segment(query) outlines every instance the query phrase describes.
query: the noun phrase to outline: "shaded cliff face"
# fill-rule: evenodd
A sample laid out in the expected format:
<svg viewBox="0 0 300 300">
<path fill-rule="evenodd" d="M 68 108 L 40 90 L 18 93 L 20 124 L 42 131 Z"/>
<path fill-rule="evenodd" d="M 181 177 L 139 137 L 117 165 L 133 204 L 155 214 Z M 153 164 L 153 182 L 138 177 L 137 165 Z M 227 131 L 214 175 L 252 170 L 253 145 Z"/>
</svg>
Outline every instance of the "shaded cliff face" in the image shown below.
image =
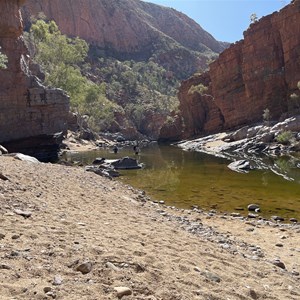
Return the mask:
<svg viewBox="0 0 300 300">
<path fill-rule="evenodd" d="M 284 114 L 294 112 L 290 105 L 290 95 L 297 90 L 297 83 L 300 79 L 300 1 L 297 0 L 280 11 L 265 17 L 253 24 L 244 34 L 244 39 L 224 51 L 215 62 L 211 63 L 209 72 L 201 76 L 195 76 L 182 83 L 179 94 L 181 110 L 184 121 L 183 137 L 215 132 L 261 121 L 263 112 L 267 107 L 270 111 L 273 120 L 277 120 Z M 206 94 L 211 95 L 210 99 L 195 93 L 191 96 L 188 92 L 192 86 L 201 83 L 208 87 Z"/>
<path fill-rule="evenodd" d="M 28 0 L 23 10 L 25 18 L 28 24 L 31 15 L 37 16 L 39 12 L 43 12 L 48 19 L 54 19 L 62 32 L 70 36 L 79 36 L 91 44 L 94 54 L 101 53 L 121 59 L 147 60 L 155 54 L 155 60 L 168 69 L 175 72 L 185 78 L 200 68 L 205 68 L 208 59 L 206 51 L 212 54 L 218 53 L 225 49 L 228 44 L 218 42 L 195 22 L 183 14 L 176 11 L 176 10 L 137 0 Z"/>
<path fill-rule="evenodd" d="M 69 109 L 69 102 L 68 98 L 62 91 L 54 89 L 47 89 L 39 83 L 35 77 L 31 75 L 29 64 L 29 56 L 22 37 L 22 19 L 19 10 L 19 5 L 24 1 L 12 0 L 0 0 L 0 44 L 3 53 L 7 55 L 8 59 L 7 69 L 0 71 L 0 143 L 7 145 L 8 150 L 19 151 L 23 151 L 22 144 L 27 144 L 27 148 L 37 146 L 40 142 L 37 136 L 43 136 L 43 144 L 53 145 L 52 137 L 56 132 L 66 131 L 66 122 Z M 32 145 L 26 143 L 26 139 L 31 139 Z M 47 141 L 47 136 L 51 136 Z M 21 139 L 24 143 L 20 143 Z"/>
</svg>

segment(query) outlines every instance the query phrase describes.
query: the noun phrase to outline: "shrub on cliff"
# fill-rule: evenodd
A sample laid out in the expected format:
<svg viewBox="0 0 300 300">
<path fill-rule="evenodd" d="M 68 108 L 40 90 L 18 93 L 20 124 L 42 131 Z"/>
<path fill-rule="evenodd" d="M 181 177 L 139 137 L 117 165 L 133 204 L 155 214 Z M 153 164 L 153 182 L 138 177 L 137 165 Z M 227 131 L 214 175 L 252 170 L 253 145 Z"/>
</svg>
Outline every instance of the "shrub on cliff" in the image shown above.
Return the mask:
<svg viewBox="0 0 300 300">
<path fill-rule="evenodd" d="M 7 56 L 1 52 L 1 46 L 0 49 L 0 69 L 4 69 L 8 66 L 6 66 L 7 60 Z"/>
<path fill-rule="evenodd" d="M 192 85 L 189 90 L 188 92 L 189 96 L 191 94 L 197 93 L 201 95 L 204 95 L 205 93 L 208 89 L 209 88 L 205 86 L 201 83 L 197 85 Z"/>
<path fill-rule="evenodd" d="M 280 133 L 276 136 L 276 138 L 277 142 L 283 144 L 283 145 L 287 145 L 291 143 L 292 143 L 294 135 L 293 134 L 291 131 L 284 131 Z"/>
</svg>

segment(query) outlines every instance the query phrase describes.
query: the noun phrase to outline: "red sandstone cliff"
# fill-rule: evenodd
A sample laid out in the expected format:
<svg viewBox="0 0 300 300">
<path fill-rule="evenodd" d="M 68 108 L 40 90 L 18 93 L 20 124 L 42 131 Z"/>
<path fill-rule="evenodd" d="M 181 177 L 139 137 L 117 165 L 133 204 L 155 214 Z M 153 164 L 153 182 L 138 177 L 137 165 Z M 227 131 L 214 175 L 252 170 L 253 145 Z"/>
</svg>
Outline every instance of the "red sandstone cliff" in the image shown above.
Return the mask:
<svg viewBox="0 0 300 300">
<path fill-rule="evenodd" d="M 205 51 L 219 53 L 226 48 L 227 44 L 216 41 L 210 34 L 205 31 L 195 22 L 183 14 L 173 9 L 138 0 L 28 0 L 22 11 L 28 24 L 31 15 L 37 16 L 42 11 L 48 19 L 54 19 L 63 33 L 72 36 L 79 36 L 91 44 L 91 48 L 95 47 L 110 56 L 114 56 L 119 59 L 138 59 L 147 60 L 155 53 L 157 62 L 178 74 L 182 72 L 181 78 L 188 76 L 200 68 L 205 68 L 207 59 Z"/>
<path fill-rule="evenodd" d="M 20 14 L 19 7 L 24 1 L 12 0 L 0 0 L 0 44 L 3 53 L 7 55 L 8 59 L 8 65 L 6 70 L 0 70 L 0 143 L 7 145 L 8 150 L 20 151 L 25 149 L 21 149 L 26 143 L 26 147 L 38 147 L 37 143 L 43 143 L 53 147 L 53 141 L 50 137 L 56 133 L 66 130 L 66 124 L 69 108 L 69 102 L 68 98 L 62 91 L 54 89 L 47 89 L 39 83 L 37 79 L 32 75 L 29 66 L 29 56 L 22 37 L 22 19 Z M 43 139 L 36 138 L 43 136 Z M 25 141 L 31 141 L 31 144 Z"/>
<path fill-rule="evenodd" d="M 293 108 L 290 104 L 290 95 L 297 90 L 297 83 L 300 79 L 300 1 L 296 0 L 281 10 L 263 18 L 252 25 L 244 34 L 244 39 L 237 43 L 232 45 L 222 53 L 216 61 L 211 64 L 209 72 L 201 76 L 195 76 L 182 83 L 179 94 L 181 112 L 184 120 L 181 137 L 190 137 L 196 135 L 215 132 L 253 123 L 262 120 L 263 109 L 269 108 L 273 120 L 279 119 L 281 115 L 287 112 L 293 113 Z M 200 84 L 201 83 L 209 88 L 205 93 L 211 96 L 202 96 L 197 93 L 189 93 L 191 86 Z M 167 139 L 167 132 L 165 128 L 162 132 L 162 138 Z"/>
</svg>

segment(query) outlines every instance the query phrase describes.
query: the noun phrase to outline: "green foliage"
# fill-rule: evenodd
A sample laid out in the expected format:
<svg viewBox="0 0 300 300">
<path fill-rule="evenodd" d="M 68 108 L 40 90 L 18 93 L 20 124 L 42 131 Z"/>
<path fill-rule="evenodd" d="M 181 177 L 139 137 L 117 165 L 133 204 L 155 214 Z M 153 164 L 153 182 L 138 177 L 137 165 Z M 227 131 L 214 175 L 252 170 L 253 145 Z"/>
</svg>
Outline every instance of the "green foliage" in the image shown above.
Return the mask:
<svg viewBox="0 0 300 300">
<path fill-rule="evenodd" d="M 6 65 L 8 61 L 7 58 L 7 56 L 1 52 L 1 46 L 0 48 L 0 69 L 6 69 L 7 67 Z"/>
<path fill-rule="evenodd" d="M 119 61 L 113 58 L 108 58 L 99 52 L 91 53 L 96 58 L 91 65 L 86 63 L 88 48 L 86 42 L 78 38 L 72 39 L 62 35 L 54 21 L 48 22 L 39 19 L 32 26 L 26 37 L 28 46 L 34 56 L 35 61 L 40 64 L 46 75 L 46 84 L 63 89 L 70 95 L 72 109 L 89 116 L 89 123 L 94 129 L 101 130 L 107 129 L 113 120 L 115 112 L 120 112 L 133 122 L 141 132 L 148 114 L 153 113 L 162 115 L 166 117 L 179 106 L 176 95 L 179 82 L 172 73 L 156 63 L 153 57 L 146 62 L 126 61 Z"/>
<path fill-rule="evenodd" d="M 263 111 L 263 115 L 261 116 L 263 116 L 263 120 L 267 122 L 270 122 L 271 118 L 270 110 L 267 108 Z"/>
<path fill-rule="evenodd" d="M 208 87 L 203 85 L 204 84 L 199 83 L 201 84 L 196 85 L 192 85 L 189 90 L 188 93 L 189 94 L 197 93 L 201 95 L 204 95 L 205 93 L 208 89 Z"/>
<path fill-rule="evenodd" d="M 258 18 L 256 13 L 252 13 L 250 16 L 250 22 L 253 23 L 254 23 L 258 21 Z"/>
<path fill-rule="evenodd" d="M 172 74 L 156 63 L 151 59 L 146 62 L 137 62 L 132 60 L 128 61 L 121 61 L 111 58 L 101 57 L 93 68 L 92 72 L 101 80 L 106 83 L 106 94 L 109 99 L 122 107 L 126 116 L 133 121 L 138 130 L 143 133 L 143 125 L 149 112 L 154 112 L 165 117 L 178 107 L 178 100 L 176 96 L 177 89 L 179 82 Z"/>
<path fill-rule="evenodd" d="M 300 92 L 295 91 L 297 92 L 292 93 L 289 98 L 288 101 L 288 110 L 290 113 L 294 113 L 299 112 L 300 108 L 300 96 L 297 94 Z M 300 91 L 300 82 L 297 83 L 297 87 Z"/>
<path fill-rule="evenodd" d="M 293 139 L 293 133 L 290 131 L 284 131 L 282 132 L 276 136 L 277 143 L 278 142 L 282 144 L 286 145 L 291 143 Z"/>
<path fill-rule="evenodd" d="M 34 56 L 34 60 L 41 66 L 46 76 L 45 81 L 47 85 L 63 89 L 69 94 L 72 110 L 77 111 L 81 114 L 88 115 L 94 130 L 100 131 L 113 120 L 113 112 L 117 107 L 105 97 L 105 91 L 102 86 L 95 84 L 82 74 L 81 68 L 90 69 L 84 63 L 89 48 L 86 42 L 78 38 L 71 39 L 62 34 L 54 21 L 46 22 L 42 20 L 38 20 L 32 25 L 29 33 L 26 37 L 29 48 Z"/>
</svg>

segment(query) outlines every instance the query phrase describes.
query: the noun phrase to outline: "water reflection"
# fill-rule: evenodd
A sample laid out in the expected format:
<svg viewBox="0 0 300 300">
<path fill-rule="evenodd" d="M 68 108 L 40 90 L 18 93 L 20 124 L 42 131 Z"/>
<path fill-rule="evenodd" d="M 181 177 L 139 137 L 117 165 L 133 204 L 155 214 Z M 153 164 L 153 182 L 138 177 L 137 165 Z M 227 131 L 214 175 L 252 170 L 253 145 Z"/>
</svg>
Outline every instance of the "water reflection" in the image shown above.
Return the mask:
<svg viewBox="0 0 300 300">
<path fill-rule="evenodd" d="M 268 217 L 275 214 L 287 217 L 300 218 L 300 171 L 298 158 L 282 157 L 278 158 L 262 157 L 251 158 L 253 164 L 255 163 L 258 169 L 253 170 L 246 174 L 237 173 L 228 169 L 229 160 L 197 152 L 186 152 L 176 147 L 152 145 L 147 148 L 143 148 L 137 157 L 139 161 L 145 164 L 145 168 L 141 170 L 122 171 L 120 180 L 137 188 L 145 190 L 147 194 L 158 200 L 164 200 L 166 204 L 189 209 L 193 204 L 206 209 L 215 209 L 229 212 L 234 211 L 237 207 L 245 209 L 243 214 L 246 214 L 246 208 L 249 203 L 258 203 L 261 207 L 263 216 Z M 95 151 L 70 155 L 66 158 L 83 162 L 86 164 L 90 163 L 97 157 L 115 158 L 127 156 L 135 156 L 131 148 L 122 148 L 118 154 L 113 154 L 109 150 Z"/>
</svg>

